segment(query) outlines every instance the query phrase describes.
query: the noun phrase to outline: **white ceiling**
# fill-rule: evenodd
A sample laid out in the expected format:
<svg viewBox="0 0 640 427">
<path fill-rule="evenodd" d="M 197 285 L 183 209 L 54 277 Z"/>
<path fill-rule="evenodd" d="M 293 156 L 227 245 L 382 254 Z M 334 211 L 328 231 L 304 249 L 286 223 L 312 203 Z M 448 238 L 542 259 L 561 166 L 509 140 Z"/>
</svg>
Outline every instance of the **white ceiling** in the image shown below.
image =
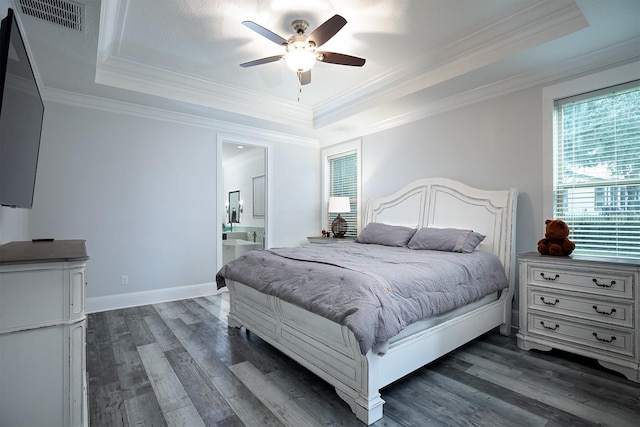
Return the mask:
<svg viewBox="0 0 640 427">
<path fill-rule="evenodd" d="M 640 58 L 640 0 L 231 0 L 74 0 L 84 6 L 84 30 L 76 31 L 25 15 L 17 8 L 47 97 L 70 98 L 78 94 L 136 104 L 321 139 L 343 139 L 421 117 L 481 99 L 603 67 Z M 300 88 L 295 74 L 282 61 L 241 69 L 240 63 L 283 53 L 283 48 L 240 24 L 249 19 L 287 39 L 293 32 L 290 24 L 295 18 L 309 21 L 308 33 L 335 14 L 341 14 L 348 23 L 320 49 L 366 58 L 363 68 L 317 63 L 313 69 L 311 83 Z"/>
</svg>

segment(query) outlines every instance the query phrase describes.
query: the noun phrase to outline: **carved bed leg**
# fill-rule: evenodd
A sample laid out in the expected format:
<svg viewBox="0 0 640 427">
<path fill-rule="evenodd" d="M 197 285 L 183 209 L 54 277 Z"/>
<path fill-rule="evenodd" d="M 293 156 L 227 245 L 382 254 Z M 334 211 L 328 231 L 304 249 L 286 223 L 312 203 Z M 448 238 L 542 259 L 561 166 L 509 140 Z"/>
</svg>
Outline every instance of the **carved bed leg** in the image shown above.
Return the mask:
<svg viewBox="0 0 640 427">
<path fill-rule="evenodd" d="M 500 326 L 500 334 L 504 336 L 510 336 L 511 332 L 511 324 L 509 323 L 505 323 L 501 325 Z"/>
<path fill-rule="evenodd" d="M 337 395 L 349 405 L 352 411 L 358 419 L 368 425 L 372 424 L 383 417 L 383 408 L 384 400 L 381 398 L 379 393 L 371 397 L 367 400 L 361 396 L 354 397 L 344 392 L 337 388 L 335 388 Z"/>
<path fill-rule="evenodd" d="M 242 325 L 238 321 L 233 318 L 231 314 L 229 314 L 227 318 L 228 326 L 234 328 L 241 328 Z"/>
<path fill-rule="evenodd" d="M 501 295 L 501 298 L 505 298 L 503 323 L 500 326 L 500 334 L 504 336 L 510 336 L 511 332 L 512 318 L 511 320 L 512 312 L 512 299 L 513 297 L 512 292 L 506 292 L 506 295 Z"/>
</svg>

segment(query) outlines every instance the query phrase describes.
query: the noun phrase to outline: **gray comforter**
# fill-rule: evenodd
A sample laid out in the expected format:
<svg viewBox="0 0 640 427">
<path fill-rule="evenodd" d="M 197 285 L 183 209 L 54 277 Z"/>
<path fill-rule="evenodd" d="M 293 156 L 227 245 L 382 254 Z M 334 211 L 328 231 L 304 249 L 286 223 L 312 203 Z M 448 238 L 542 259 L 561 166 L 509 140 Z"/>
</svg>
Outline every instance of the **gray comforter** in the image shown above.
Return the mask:
<svg viewBox="0 0 640 427">
<path fill-rule="evenodd" d="M 302 247 L 252 251 L 223 266 L 216 276 L 218 288 L 225 286 L 225 279 L 241 282 L 264 293 L 273 295 L 350 328 L 356 337 L 363 355 L 375 344 L 383 342 L 397 334 L 406 326 L 419 320 L 437 315 L 477 300 L 486 295 L 508 287 L 508 282 L 503 268 L 497 256 L 485 252 L 457 253 L 409 249 L 405 247 L 390 247 L 371 244 L 338 243 Z"/>
</svg>

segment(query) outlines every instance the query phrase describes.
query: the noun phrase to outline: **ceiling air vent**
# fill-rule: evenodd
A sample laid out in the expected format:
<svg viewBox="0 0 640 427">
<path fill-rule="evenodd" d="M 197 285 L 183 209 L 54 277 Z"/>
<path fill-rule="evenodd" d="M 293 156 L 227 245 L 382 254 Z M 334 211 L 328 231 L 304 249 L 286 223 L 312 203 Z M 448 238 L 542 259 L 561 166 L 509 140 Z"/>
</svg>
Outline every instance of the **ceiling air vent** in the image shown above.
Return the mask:
<svg viewBox="0 0 640 427">
<path fill-rule="evenodd" d="M 63 0 L 19 0 L 22 13 L 62 26 L 79 31 L 83 31 L 83 6 L 79 4 Z"/>
</svg>

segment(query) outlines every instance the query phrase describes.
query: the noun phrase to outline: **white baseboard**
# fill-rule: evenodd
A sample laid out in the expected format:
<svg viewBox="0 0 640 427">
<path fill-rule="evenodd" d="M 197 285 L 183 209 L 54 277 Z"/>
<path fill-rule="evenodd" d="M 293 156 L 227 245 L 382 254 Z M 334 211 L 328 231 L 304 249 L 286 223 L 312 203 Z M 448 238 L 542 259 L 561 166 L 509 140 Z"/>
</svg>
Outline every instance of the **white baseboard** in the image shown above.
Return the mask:
<svg viewBox="0 0 640 427">
<path fill-rule="evenodd" d="M 126 293 L 86 299 L 86 313 L 94 313 L 117 309 L 165 302 L 211 295 L 226 291 L 226 288 L 222 290 L 218 291 L 215 282 L 160 289 L 149 291 Z"/>
</svg>

